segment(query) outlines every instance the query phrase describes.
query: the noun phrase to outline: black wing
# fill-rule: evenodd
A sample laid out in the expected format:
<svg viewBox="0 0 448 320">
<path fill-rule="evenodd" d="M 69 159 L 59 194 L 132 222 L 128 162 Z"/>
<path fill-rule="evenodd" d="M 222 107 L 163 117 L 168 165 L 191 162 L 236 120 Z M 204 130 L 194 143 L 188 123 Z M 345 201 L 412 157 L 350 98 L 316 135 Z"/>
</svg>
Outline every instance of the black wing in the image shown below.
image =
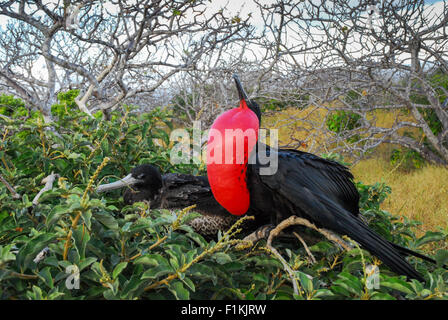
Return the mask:
<svg viewBox="0 0 448 320">
<path fill-rule="evenodd" d="M 275 201 L 279 204 L 281 201 L 289 204 L 280 206 L 293 208 L 288 212 L 283 212 L 283 218 L 292 215 L 302 216 L 319 226 L 350 237 L 371 253 L 379 258 L 395 272 L 423 281 L 421 276 L 399 253 L 391 244 L 366 226 L 361 219 L 348 210 L 350 206 L 346 201 L 357 201 L 359 196 L 351 181 L 352 176 L 345 167 L 310 154 L 286 150 L 279 150 L 278 171 L 273 175 L 259 175 L 260 180 L 276 197 Z M 342 201 L 337 198 L 342 197 Z"/>
<path fill-rule="evenodd" d="M 346 210 L 355 215 L 359 215 L 359 194 L 356 187 L 353 182 L 353 176 L 347 167 L 337 162 L 319 157 L 313 154 L 291 149 L 278 149 L 279 162 L 282 161 L 280 167 L 287 165 L 285 168 L 278 168 L 284 171 L 283 179 L 288 179 L 289 172 L 295 172 L 300 174 L 301 185 L 306 188 L 325 195 L 330 199 L 342 206 Z"/>
</svg>

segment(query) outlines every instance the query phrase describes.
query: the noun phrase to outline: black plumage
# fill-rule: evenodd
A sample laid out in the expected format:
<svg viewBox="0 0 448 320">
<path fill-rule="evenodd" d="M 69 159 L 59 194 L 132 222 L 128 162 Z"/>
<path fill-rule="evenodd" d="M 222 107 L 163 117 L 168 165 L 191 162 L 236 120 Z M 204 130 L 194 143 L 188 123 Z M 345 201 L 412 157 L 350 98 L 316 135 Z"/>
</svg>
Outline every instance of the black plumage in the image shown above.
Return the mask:
<svg viewBox="0 0 448 320">
<path fill-rule="evenodd" d="M 405 260 L 404 256 L 412 255 L 434 263 L 435 261 L 411 250 L 389 242 L 369 228 L 359 216 L 359 194 L 353 182 L 353 177 L 348 168 L 334 161 L 328 160 L 309 153 L 288 149 L 273 150 L 266 146 L 268 154 L 275 152 L 278 157 L 278 169 L 274 175 L 260 175 L 260 168 L 264 166 L 258 160 L 258 147 L 253 151 L 257 160 L 254 164 L 248 163 L 245 179 L 250 196 L 250 206 L 246 214 L 255 216 L 255 221 L 248 229 L 269 225 L 274 226 L 293 215 L 305 218 L 316 225 L 340 234 L 348 236 L 381 260 L 395 272 L 423 281 L 422 276 Z M 215 200 L 206 177 L 170 173 L 162 176 L 155 167 L 145 165 L 137 168 L 122 181 L 132 186 L 124 192 L 124 199 L 127 204 L 143 200 L 149 201 L 152 208 L 181 208 L 196 204 L 196 210 L 202 213 L 204 218 L 199 221 L 196 232 L 213 234 L 228 227 L 239 218 L 233 216 Z M 241 99 L 245 99 L 249 107 L 257 116 L 261 123 L 261 114 L 259 106 L 253 101 L 248 99 L 238 79 L 235 78 Z M 147 176 L 141 175 L 141 171 L 148 172 Z"/>
<path fill-rule="evenodd" d="M 250 205 L 249 210 L 258 222 L 269 223 L 274 226 L 293 215 L 304 218 L 318 226 L 349 237 L 357 242 L 364 248 L 380 259 L 395 272 L 423 281 L 422 277 L 402 256 L 411 254 L 433 262 L 432 259 L 423 256 L 410 250 L 391 243 L 370 229 L 359 217 L 359 194 L 353 182 L 353 177 L 348 168 L 336 162 L 322 158 L 312 154 L 295 150 L 285 149 L 274 150 L 266 147 L 268 158 L 272 152 L 276 152 L 278 157 L 278 169 L 274 175 L 260 175 L 260 168 L 264 166 L 259 162 L 258 147 L 253 149 L 257 161 L 253 164 L 249 163 L 245 177 L 250 195 Z M 257 116 L 261 125 L 261 113 L 258 104 L 254 101 L 248 99 L 237 76 L 234 76 L 240 98 L 246 100 L 247 105 Z"/>
<path fill-rule="evenodd" d="M 335 162 L 323 159 L 308 153 L 291 150 L 282 150 L 274 151 L 267 149 L 271 152 L 278 152 L 278 172 L 273 175 L 259 175 L 260 164 L 248 165 L 247 183 L 251 197 L 250 211 L 258 221 L 260 216 L 265 222 L 269 218 L 272 225 L 276 225 L 288 217 L 293 215 L 304 218 L 315 224 L 339 234 L 348 236 L 381 260 L 395 272 L 423 281 L 422 276 L 404 259 L 403 255 L 413 254 L 420 257 L 421 255 L 392 244 L 370 229 L 360 218 L 358 205 L 359 195 L 351 180 L 352 176 L 347 168 Z"/>
<path fill-rule="evenodd" d="M 295 150 L 278 150 L 281 167 L 275 176 L 260 176 L 255 172 L 260 168 L 259 164 L 249 165 L 247 178 L 251 194 L 251 205 L 246 215 L 256 216 L 255 222 L 248 222 L 243 225 L 246 232 L 250 232 L 267 225 L 275 226 L 294 212 L 295 215 L 305 217 L 319 226 L 327 228 L 341 234 L 359 234 L 363 237 L 352 236 L 352 238 L 381 259 L 382 253 L 364 243 L 364 239 L 374 236 L 373 242 L 381 242 L 380 249 L 388 253 L 393 245 L 402 255 L 413 255 L 434 263 L 432 259 L 397 245 L 378 240 L 379 236 L 370 231 L 361 219 L 357 218 L 350 223 L 350 216 L 359 216 L 359 194 L 352 181 L 353 177 L 346 167 L 336 162 L 318 157 L 312 154 Z M 164 208 L 168 209 L 183 208 L 196 204 L 196 210 L 203 215 L 189 222 L 195 231 L 207 237 L 213 237 L 220 231 L 228 229 L 239 217 L 232 215 L 215 200 L 206 176 L 197 176 L 174 173 L 163 174 L 154 166 L 145 164 L 134 167 L 130 175 L 134 180 L 130 181 L 123 193 L 124 200 L 126 204 L 147 200 L 152 208 Z M 125 187 L 126 183 L 114 183 L 100 186 L 97 191 L 102 192 L 121 187 Z M 397 257 L 395 252 L 385 260 L 392 260 L 401 265 L 403 258 Z M 304 191 L 299 199 L 294 195 L 299 185 Z M 335 230 L 334 225 L 339 220 L 343 227 Z M 393 269 L 406 275 L 409 270 Z M 290 190 L 289 194 L 284 196 L 282 190 Z M 316 223 L 316 212 L 320 212 L 318 218 Z M 319 194 L 329 194 L 326 198 Z M 351 226 L 352 230 L 347 230 L 347 226 Z M 275 152 L 268 148 L 268 152 Z M 303 204 L 298 206 L 293 203 Z M 301 169 L 300 173 L 295 169 Z"/>
<path fill-rule="evenodd" d="M 203 215 L 189 222 L 189 224 L 197 232 L 204 236 L 211 237 L 215 236 L 219 232 L 227 229 L 239 218 L 232 215 L 217 202 L 213 196 L 206 176 L 197 176 L 185 174 L 173 173 L 161 174 L 157 167 L 147 164 L 137 166 L 132 169 L 131 173 L 122 179 L 112 183 L 99 186 L 97 192 L 104 192 L 119 188 L 125 187 L 123 194 L 124 203 L 129 205 L 137 202 L 144 201 L 148 202 L 151 208 L 173 209 L 184 208 L 196 204 L 195 211 Z"/>
<path fill-rule="evenodd" d="M 135 179 L 135 183 L 129 184 L 123 193 L 124 202 L 127 204 L 132 204 L 132 203 L 146 200 L 151 202 L 155 200 L 156 196 L 160 193 L 163 185 L 163 181 L 162 176 L 159 170 L 155 167 L 151 165 L 146 164 L 134 167 L 131 172 L 131 177 Z"/>
</svg>

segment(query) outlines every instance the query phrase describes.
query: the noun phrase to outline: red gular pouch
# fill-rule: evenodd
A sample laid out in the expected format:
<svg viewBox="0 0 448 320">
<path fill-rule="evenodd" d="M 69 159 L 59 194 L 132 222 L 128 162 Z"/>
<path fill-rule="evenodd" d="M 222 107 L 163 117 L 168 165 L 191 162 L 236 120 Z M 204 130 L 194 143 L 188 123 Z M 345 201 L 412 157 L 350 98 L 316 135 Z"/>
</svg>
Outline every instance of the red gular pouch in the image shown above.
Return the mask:
<svg viewBox="0 0 448 320">
<path fill-rule="evenodd" d="M 246 178 L 247 165 L 249 156 L 258 141 L 259 121 L 255 113 L 248 108 L 245 100 L 241 100 L 239 107 L 225 112 L 218 117 L 214 122 L 209 132 L 209 137 L 207 147 L 207 173 L 212 192 L 216 200 L 228 211 L 234 215 L 242 215 L 246 213 L 250 204 L 250 195 L 247 187 Z"/>
</svg>

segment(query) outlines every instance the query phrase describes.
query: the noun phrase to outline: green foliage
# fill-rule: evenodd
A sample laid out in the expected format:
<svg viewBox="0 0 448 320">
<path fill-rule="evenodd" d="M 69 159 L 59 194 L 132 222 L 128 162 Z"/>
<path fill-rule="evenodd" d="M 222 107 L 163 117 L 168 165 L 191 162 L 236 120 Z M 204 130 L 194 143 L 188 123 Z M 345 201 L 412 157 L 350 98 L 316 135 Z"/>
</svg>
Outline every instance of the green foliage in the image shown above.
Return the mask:
<svg viewBox="0 0 448 320">
<path fill-rule="evenodd" d="M 51 109 L 52 114 L 56 116 L 59 116 L 68 115 L 74 111 L 77 107 L 75 100 L 79 93 L 79 92 L 78 88 L 77 90 L 70 90 L 66 92 L 61 92 L 57 95 L 58 101 L 58 103 L 53 105 Z"/>
<path fill-rule="evenodd" d="M 331 131 L 339 134 L 344 132 L 353 130 L 361 126 L 360 122 L 361 116 L 355 112 L 342 110 L 337 110 L 330 113 L 326 121 L 327 128 Z M 351 89 L 344 98 L 345 102 L 354 108 L 359 110 L 359 106 L 358 102 L 361 97 L 362 96 L 355 91 Z M 351 143 L 355 142 L 359 140 L 359 135 L 354 135 L 346 140 Z"/>
<path fill-rule="evenodd" d="M 404 148 L 398 149 L 393 149 L 390 157 L 390 161 L 392 165 L 400 167 L 403 170 L 407 171 L 420 168 L 424 165 L 425 161 L 424 159 L 417 151 L 409 149 L 402 149 Z"/>
<path fill-rule="evenodd" d="M 328 116 L 326 124 L 328 129 L 336 133 L 340 133 L 344 131 L 351 130 L 355 129 L 355 128 L 359 127 L 359 123 L 360 115 L 355 113 L 342 110 L 338 110 L 333 112 Z"/>
<path fill-rule="evenodd" d="M 25 105 L 22 100 L 16 98 L 12 95 L 8 95 L 2 94 L 0 96 L 0 114 L 6 115 L 8 116 L 13 115 L 14 111 L 23 110 Z"/>
<path fill-rule="evenodd" d="M 428 76 L 428 80 L 431 86 L 435 91 L 438 96 L 440 103 L 442 103 L 448 98 L 446 94 L 446 90 L 448 90 L 448 75 L 441 70 L 437 70 L 437 71 Z M 443 127 L 434 109 L 430 108 L 419 108 L 419 109 L 434 135 L 438 135 L 442 131 Z M 415 93 L 411 95 L 411 102 L 424 105 L 428 105 L 430 104 L 427 97 L 422 94 Z M 420 84 L 415 87 L 419 88 Z"/>
<path fill-rule="evenodd" d="M 130 168 L 140 163 L 151 163 L 159 166 L 162 171 L 201 173 L 199 167 L 192 165 L 172 166 L 169 161 L 169 133 L 172 128 L 170 113 L 157 109 L 147 114 L 135 115 L 127 108 L 123 113 L 114 112 L 109 123 L 90 118 L 72 108 L 70 112 L 61 112 L 57 121 L 53 125 L 58 134 L 45 126 L 40 114 L 22 120 L 15 116 L 10 119 L 0 118 L 0 125 L 8 131 L 0 137 L 0 173 L 20 195 L 22 199 L 13 199 L 5 186 L 0 182 L 0 299 L 297 299 L 435 299 L 447 297 L 447 274 L 441 267 L 448 259 L 448 252 L 441 247 L 447 236 L 446 231 L 430 232 L 419 238 L 413 233 L 418 222 L 396 217 L 380 209 L 380 205 L 390 191 L 387 186 L 357 184 L 361 197 L 361 210 L 371 227 L 389 239 L 434 257 L 439 265 L 434 266 L 415 258 L 408 258 L 424 276 L 427 282 L 407 281 L 380 264 L 380 287 L 368 289 L 367 266 L 378 262 L 367 252 L 358 248 L 347 252 L 322 237 L 316 242 L 308 244 L 317 262 L 312 263 L 305 250 L 299 243 L 278 240 L 274 243 L 293 271 L 300 290 L 298 295 L 294 294 L 290 278 L 280 262 L 266 250 L 264 240 L 249 248 L 241 242 L 243 235 L 237 232 L 238 225 L 213 240 L 208 240 L 193 231 L 186 223 L 199 215 L 190 208 L 174 211 L 149 209 L 144 202 L 125 207 L 119 191 L 100 196 L 93 191 L 94 187 L 110 177 L 120 177 L 128 173 Z M 53 189 L 42 194 L 37 205 L 32 205 L 32 200 L 43 187 L 41 180 L 53 172 L 61 176 L 54 182 Z M 59 98 L 70 107 L 73 95 Z M 75 287 L 77 271 L 79 271 L 79 290 Z M 155 139 L 162 141 L 165 147 L 155 143 Z M 40 261 L 36 257 L 45 252 Z"/>
<path fill-rule="evenodd" d="M 289 107 L 295 107 L 300 108 L 304 107 L 308 104 L 309 100 L 309 95 L 303 95 L 295 94 L 287 99 L 283 99 L 269 98 L 261 97 L 254 100 L 261 106 L 262 112 L 271 111 L 278 111 L 283 110 Z"/>
</svg>

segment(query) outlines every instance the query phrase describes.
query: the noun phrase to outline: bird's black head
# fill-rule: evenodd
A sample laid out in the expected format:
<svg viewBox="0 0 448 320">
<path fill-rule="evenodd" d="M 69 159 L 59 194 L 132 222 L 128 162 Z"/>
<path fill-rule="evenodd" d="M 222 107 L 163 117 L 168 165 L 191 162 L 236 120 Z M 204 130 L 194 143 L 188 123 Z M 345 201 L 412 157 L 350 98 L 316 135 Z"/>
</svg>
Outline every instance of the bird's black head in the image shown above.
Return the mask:
<svg viewBox="0 0 448 320">
<path fill-rule="evenodd" d="M 140 165 L 133 168 L 130 174 L 123 178 L 112 183 L 102 185 L 97 188 L 98 193 L 104 192 L 120 188 L 127 187 L 125 191 L 125 197 L 130 196 L 140 201 L 147 200 L 152 200 L 159 193 L 163 186 L 161 173 L 157 167 L 146 164 Z M 130 202 L 136 202 L 135 200 Z"/>
<path fill-rule="evenodd" d="M 261 124 L 261 110 L 259 106 L 254 100 L 250 100 L 242 85 L 240 80 L 237 74 L 234 74 L 233 77 L 235 81 L 239 96 L 240 100 L 244 100 L 249 108 L 251 110 L 256 114 L 260 124 Z"/>
<path fill-rule="evenodd" d="M 137 166 L 132 169 L 131 174 L 132 178 L 136 179 L 134 186 L 138 189 L 145 189 L 150 191 L 156 193 L 162 188 L 162 177 L 160 172 L 158 168 L 154 166 L 147 164 L 143 164 Z"/>
</svg>

